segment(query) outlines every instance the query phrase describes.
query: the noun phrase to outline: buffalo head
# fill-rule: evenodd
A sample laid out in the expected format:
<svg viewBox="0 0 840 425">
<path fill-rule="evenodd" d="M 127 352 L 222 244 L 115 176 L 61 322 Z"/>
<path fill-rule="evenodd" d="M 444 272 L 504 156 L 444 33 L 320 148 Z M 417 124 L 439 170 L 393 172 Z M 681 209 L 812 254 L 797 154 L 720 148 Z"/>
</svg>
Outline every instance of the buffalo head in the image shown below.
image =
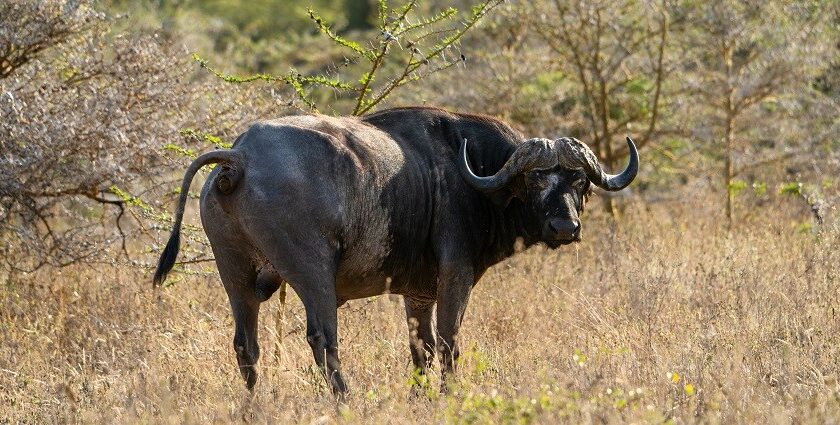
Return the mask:
<svg viewBox="0 0 840 425">
<path fill-rule="evenodd" d="M 607 174 L 602 170 L 594 153 L 584 144 L 577 139 L 564 137 L 556 140 L 537 138 L 528 140 L 518 145 L 501 169 L 493 175 L 484 177 L 477 176 L 470 167 L 467 152 L 467 139 L 462 142 L 458 163 L 461 175 L 470 186 L 484 193 L 496 202 L 505 205 L 515 197 L 524 202 L 529 213 L 540 226 L 541 239 L 552 248 L 580 240 L 581 228 L 579 215 L 591 190 L 591 183 L 607 191 L 618 191 L 628 186 L 634 179 L 638 171 L 639 157 L 634 143 L 628 136 L 627 141 L 631 160 L 623 172 L 616 175 Z"/>
</svg>

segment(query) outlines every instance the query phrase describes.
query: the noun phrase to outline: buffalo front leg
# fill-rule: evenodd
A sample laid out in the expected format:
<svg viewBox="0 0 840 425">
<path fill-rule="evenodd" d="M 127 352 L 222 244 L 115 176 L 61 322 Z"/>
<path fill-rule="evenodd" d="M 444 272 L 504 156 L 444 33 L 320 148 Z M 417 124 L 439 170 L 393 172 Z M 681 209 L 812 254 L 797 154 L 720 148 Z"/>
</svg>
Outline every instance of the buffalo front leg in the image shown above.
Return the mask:
<svg viewBox="0 0 840 425">
<path fill-rule="evenodd" d="M 412 360 L 416 374 L 420 377 L 425 375 L 433 360 L 436 347 L 436 340 L 433 328 L 433 318 L 434 302 L 417 300 L 406 298 L 404 300 L 409 331 L 409 338 Z M 414 380 L 413 380 L 414 385 L 422 383 Z"/>
<path fill-rule="evenodd" d="M 437 330 L 438 334 L 437 349 L 440 355 L 440 360 L 442 368 L 443 386 L 444 390 L 446 377 L 455 372 L 460 353 L 458 335 L 473 284 L 472 274 L 465 271 L 453 270 L 446 272 L 442 272 L 440 277 L 437 298 Z"/>
</svg>

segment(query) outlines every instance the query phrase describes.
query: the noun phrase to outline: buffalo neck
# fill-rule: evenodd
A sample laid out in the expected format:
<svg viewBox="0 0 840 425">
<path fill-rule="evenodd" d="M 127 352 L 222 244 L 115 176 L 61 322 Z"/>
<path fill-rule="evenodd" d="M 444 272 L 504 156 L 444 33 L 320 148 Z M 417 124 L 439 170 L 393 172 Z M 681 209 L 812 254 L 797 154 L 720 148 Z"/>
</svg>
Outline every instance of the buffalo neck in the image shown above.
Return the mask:
<svg viewBox="0 0 840 425">
<path fill-rule="evenodd" d="M 479 222 L 479 226 L 487 232 L 478 232 L 479 238 L 475 261 L 477 267 L 483 270 L 513 255 L 516 251 L 518 241 L 523 249 L 539 242 L 539 228 L 533 224 L 533 220 L 529 220 L 529 214 L 526 203 L 519 199 L 513 199 L 505 206 L 498 205 L 485 195 L 479 194 L 481 204 Z M 488 175 L 495 174 L 509 159 L 516 147 L 516 143 L 510 139 L 500 138 L 484 140 L 476 144 L 470 159 L 471 163 L 481 170 L 481 174 Z"/>
<path fill-rule="evenodd" d="M 527 213 L 525 204 L 517 199 L 505 208 L 501 208 L 488 201 L 486 206 L 485 213 L 488 232 L 484 234 L 484 240 L 479 243 L 482 248 L 476 259 L 476 265 L 483 269 L 487 268 L 515 254 L 518 247 L 527 248 L 539 242 L 538 232 L 529 225 L 529 221 L 526 217 Z"/>
</svg>

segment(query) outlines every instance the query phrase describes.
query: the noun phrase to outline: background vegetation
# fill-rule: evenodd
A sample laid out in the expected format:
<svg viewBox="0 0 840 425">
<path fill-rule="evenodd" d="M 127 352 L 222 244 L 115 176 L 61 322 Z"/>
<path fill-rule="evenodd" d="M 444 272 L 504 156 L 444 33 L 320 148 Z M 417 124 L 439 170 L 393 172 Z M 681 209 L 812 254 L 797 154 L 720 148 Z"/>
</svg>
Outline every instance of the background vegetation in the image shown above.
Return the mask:
<svg viewBox="0 0 840 425">
<path fill-rule="evenodd" d="M 279 0 L 63 1 L 14 0 L 0 4 L 0 284 L 0 421 L 177 421 L 412 422 L 699 421 L 826 422 L 840 415 L 838 300 L 838 177 L 840 170 L 840 5 L 833 1 L 632 1 L 388 2 L 314 0 L 307 6 Z M 590 144 L 607 167 L 618 169 L 627 157 L 620 136 L 631 134 L 641 145 L 642 169 L 636 184 L 614 198 L 602 193 L 586 213 L 584 243 L 557 251 L 533 248 L 493 268 L 478 285 L 463 328 L 468 348 L 457 387 L 450 395 L 409 399 L 409 359 L 401 301 L 387 296 L 347 303 L 339 312 L 343 360 L 353 392 L 346 408 L 333 407 L 304 343 L 302 307 L 292 295 L 284 310 L 275 300 L 263 306 L 261 377 L 254 402 L 247 402 L 230 348 L 231 318 L 193 207 L 179 274 L 160 291 L 151 292 L 149 271 L 168 232 L 176 184 L 190 156 L 228 143 L 253 120 L 295 113 L 355 114 L 403 104 L 426 104 L 496 116 L 534 137 L 575 136 Z"/>
</svg>

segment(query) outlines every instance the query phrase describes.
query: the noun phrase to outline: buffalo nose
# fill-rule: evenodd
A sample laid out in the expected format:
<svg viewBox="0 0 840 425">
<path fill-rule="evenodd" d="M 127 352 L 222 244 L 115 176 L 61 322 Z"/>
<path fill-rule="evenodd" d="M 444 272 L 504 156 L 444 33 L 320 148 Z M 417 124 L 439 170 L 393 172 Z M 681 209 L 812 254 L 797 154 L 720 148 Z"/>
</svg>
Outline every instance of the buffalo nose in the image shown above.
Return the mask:
<svg viewBox="0 0 840 425">
<path fill-rule="evenodd" d="M 549 227 L 556 238 L 562 240 L 578 240 L 580 237 L 580 222 L 577 220 L 573 220 L 553 219 L 549 221 Z"/>
</svg>

